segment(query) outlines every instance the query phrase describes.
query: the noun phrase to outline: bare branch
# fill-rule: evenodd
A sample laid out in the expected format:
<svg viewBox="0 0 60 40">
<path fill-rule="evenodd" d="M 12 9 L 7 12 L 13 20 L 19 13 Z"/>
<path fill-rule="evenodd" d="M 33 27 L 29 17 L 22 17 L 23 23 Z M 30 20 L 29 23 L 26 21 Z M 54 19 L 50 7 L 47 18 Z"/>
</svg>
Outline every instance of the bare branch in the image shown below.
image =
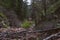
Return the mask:
<svg viewBox="0 0 60 40">
<path fill-rule="evenodd" d="M 42 40 L 49 40 L 50 38 L 58 36 L 59 33 L 60 35 L 60 32 L 58 32 L 58 33 L 50 35 L 50 36 Z"/>
</svg>

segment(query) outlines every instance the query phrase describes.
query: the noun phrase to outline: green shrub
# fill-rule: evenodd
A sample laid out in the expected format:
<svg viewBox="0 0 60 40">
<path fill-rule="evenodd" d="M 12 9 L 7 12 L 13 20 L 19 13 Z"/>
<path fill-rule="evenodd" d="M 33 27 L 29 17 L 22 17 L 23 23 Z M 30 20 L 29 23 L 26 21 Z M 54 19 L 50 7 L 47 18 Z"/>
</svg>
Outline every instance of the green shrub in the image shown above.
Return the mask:
<svg viewBox="0 0 60 40">
<path fill-rule="evenodd" d="M 9 22 L 6 20 L 8 20 L 6 16 L 1 12 L 0 13 L 0 22 L 2 25 L 2 27 L 7 28 L 9 26 Z"/>
<path fill-rule="evenodd" d="M 1 11 L 0 13 L 0 17 L 3 17 L 4 19 L 8 19 L 7 18 Z"/>
<path fill-rule="evenodd" d="M 26 20 L 27 21 L 25 21 L 20 25 L 24 28 L 28 28 L 32 25 L 31 24 L 30 22 Z"/>
</svg>

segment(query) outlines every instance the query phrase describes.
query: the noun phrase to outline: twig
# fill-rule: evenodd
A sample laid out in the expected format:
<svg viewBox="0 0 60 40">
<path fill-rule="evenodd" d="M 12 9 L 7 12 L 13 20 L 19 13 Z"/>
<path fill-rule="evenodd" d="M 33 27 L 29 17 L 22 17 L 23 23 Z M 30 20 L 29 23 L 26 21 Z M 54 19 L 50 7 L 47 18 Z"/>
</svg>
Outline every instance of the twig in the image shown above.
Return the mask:
<svg viewBox="0 0 60 40">
<path fill-rule="evenodd" d="M 58 32 L 58 33 L 50 35 L 50 36 L 42 40 L 48 40 L 53 37 L 58 36 L 59 33 L 60 35 L 60 32 Z"/>
</svg>

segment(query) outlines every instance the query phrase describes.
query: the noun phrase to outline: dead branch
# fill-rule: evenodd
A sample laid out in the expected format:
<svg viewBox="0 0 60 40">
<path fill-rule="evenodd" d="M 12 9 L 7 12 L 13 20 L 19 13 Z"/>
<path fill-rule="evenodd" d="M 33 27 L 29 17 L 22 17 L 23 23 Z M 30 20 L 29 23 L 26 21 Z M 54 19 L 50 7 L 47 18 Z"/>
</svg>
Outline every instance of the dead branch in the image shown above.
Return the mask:
<svg viewBox="0 0 60 40">
<path fill-rule="evenodd" d="M 59 32 L 55 34 L 53 34 L 42 40 L 48 40 L 52 38 L 52 37 L 56 37 L 60 35 L 57 34 L 60 34 L 60 32 Z"/>
</svg>

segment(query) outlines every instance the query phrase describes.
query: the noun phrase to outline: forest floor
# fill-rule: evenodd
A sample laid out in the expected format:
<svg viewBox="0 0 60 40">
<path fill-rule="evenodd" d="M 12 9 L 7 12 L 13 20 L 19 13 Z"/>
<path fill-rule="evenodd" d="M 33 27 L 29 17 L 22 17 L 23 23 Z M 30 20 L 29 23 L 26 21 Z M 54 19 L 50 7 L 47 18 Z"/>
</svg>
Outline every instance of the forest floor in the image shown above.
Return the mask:
<svg viewBox="0 0 60 40">
<path fill-rule="evenodd" d="M 22 28 L 1 28 L 0 31 L 0 39 L 2 40 L 8 40 L 17 39 L 21 40 L 31 38 L 32 37 L 33 38 L 37 38 L 37 36 L 38 36 L 36 32 L 30 31 L 26 31 L 26 29 Z M 2 38 L 3 38 L 4 39 L 2 39 Z"/>
<path fill-rule="evenodd" d="M 58 33 L 60 34 L 60 28 L 59 30 L 55 30 L 51 31 L 53 30 L 42 32 L 43 33 L 38 32 L 40 33 L 32 31 L 27 31 L 26 29 L 22 28 L 0 28 L 0 39 L 4 38 L 2 39 L 5 40 L 6 37 L 6 40 L 10 40 L 14 39 L 18 38 L 16 39 L 22 40 L 26 39 L 29 40 L 35 39 L 38 40 L 36 39 L 41 38 L 41 40 L 45 40 L 43 39 L 48 38 L 51 36 L 49 35 L 53 35 L 54 38 L 53 39 L 49 39 L 51 40 L 60 40 L 60 36 L 59 35 L 58 39 L 57 38 L 56 36 L 55 38 L 55 34 Z M 19 38 L 20 38 L 21 39 L 19 39 Z"/>
</svg>

